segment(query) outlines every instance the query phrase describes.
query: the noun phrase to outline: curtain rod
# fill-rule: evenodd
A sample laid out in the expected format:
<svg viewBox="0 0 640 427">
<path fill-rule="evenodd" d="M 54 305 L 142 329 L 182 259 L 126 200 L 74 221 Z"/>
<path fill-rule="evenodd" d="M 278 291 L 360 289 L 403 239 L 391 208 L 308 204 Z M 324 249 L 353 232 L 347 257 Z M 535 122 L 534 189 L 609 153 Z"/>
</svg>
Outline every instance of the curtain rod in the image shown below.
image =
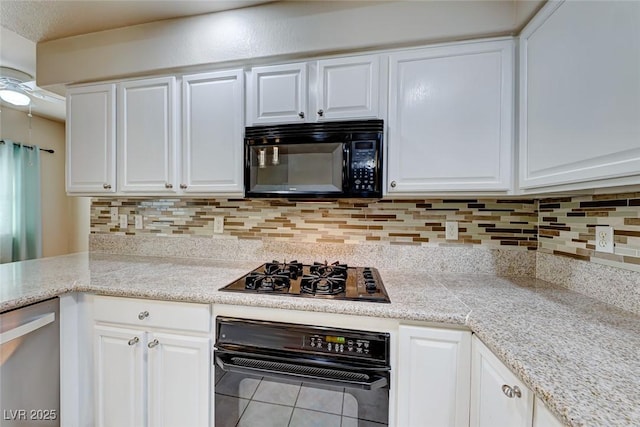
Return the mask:
<svg viewBox="0 0 640 427">
<path fill-rule="evenodd" d="M 30 145 L 17 143 L 13 142 L 14 145 L 17 146 L 21 146 L 25 147 L 29 149 L 34 149 L 35 147 Z M 52 149 L 39 148 L 41 152 L 42 151 L 44 151 L 53 154 L 55 151 Z M 5 144 L 5 140 L 0 140 L 0 144 Z"/>
</svg>

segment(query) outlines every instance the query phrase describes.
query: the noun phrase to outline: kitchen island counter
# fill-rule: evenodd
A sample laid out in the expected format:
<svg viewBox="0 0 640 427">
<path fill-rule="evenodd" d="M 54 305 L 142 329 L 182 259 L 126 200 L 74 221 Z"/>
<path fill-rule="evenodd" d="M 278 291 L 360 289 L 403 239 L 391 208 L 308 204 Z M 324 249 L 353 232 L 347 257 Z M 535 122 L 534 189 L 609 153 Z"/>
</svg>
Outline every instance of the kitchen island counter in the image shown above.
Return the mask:
<svg viewBox="0 0 640 427">
<path fill-rule="evenodd" d="M 640 320 L 638 316 L 553 284 L 533 278 L 510 278 L 481 274 L 451 274 L 379 270 L 392 303 L 387 304 L 224 292 L 218 290 L 256 267 L 261 263 L 179 258 L 161 258 L 81 253 L 65 256 L 0 265 L 0 311 L 5 311 L 69 292 L 85 292 L 94 294 L 204 303 L 243 305 L 280 309 L 326 312 L 463 326 L 468 327 L 552 409 L 569 426 L 640 426 L 640 357 Z"/>
</svg>

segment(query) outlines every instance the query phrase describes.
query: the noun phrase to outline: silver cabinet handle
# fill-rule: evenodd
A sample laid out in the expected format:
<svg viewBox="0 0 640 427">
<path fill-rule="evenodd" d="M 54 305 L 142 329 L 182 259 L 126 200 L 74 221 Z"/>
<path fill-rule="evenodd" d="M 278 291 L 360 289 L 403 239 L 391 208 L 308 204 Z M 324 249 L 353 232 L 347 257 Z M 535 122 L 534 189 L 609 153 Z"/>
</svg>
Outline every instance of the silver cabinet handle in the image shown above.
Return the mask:
<svg viewBox="0 0 640 427">
<path fill-rule="evenodd" d="M 318 110 L 317 114 L 321 117 L 325 114 L 324 113 L 323 109 L 319 109 L 321 110 Z"/>
<path fill-rule="evenodd" d="M 298 116 L 303 119 L 305 116 L 304 112 L 300 112 L 299 111 Z"/>
<path fill-rule="evenodd" d="M 515 397 L 520 398 L 522 395 L 521 391 L 518 386 L 513 386 L 513 387 L 506 384 L 503 384 L 501 388 L 504 394 L 509 398 L 513 398 Z"/>
<path fill-rule="evenodd" d="M 174 188 L 173 187 L 173 185 L 169 183 L 165 183 L 165 188 L 170 189 Z"/>
<path fill-rule="evenodd" d="M 180 188 L 182 189 L 186 189 L 188 186 L 185 184 L 180 184 Z"/>
<path fill-rule="evenodd" d="M 397 184 L 396 181 L 391 181 L 390 186 L 393 188 L 395 188 Z"/>
<path fill-rule="evenodd" d="M 106 189 L 110 189 L 113 187 L 109 184 L 105 183 L 104 185 L 103 183 L 103 188 Z"/>
<path fill-rule="evenodd" d="M 132 346 L 138 343 L 139 342 L 139 338 L 137 337 L 133 337 L 128 341 L 128 345 L 131 346 Z"/>
<path fill-rule="evenodd" d="M 156 339 L 154 339 L 154 340 L 148 343 L 148 348 L 153 348 L 157 346 L 158 344 L 159 346 L 159 341 Z"/>
<path fill-rule="evenodd" d="M 144 311 L 139 313 L 138 318 L 139 320 L 143 320 L 148 317 L 149 317 L 149 313 L 148 311 Z"/>
</svg>

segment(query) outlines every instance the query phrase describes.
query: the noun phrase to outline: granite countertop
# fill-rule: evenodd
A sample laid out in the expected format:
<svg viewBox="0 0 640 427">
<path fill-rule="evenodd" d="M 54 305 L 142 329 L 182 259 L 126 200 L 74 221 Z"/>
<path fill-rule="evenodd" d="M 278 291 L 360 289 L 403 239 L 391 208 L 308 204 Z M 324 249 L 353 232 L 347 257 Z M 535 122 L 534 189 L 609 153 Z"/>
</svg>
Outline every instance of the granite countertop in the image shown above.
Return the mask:
<svg viewBox="0 0 640 427">
<path fill-rule="evenodd" d="M 219 288 L 242 276 L 260 264 L 255 263 L 178 258 L 160 258 L 89 254 L 83 253 L 10 264 L 0 265 L 0 312 L 73 291 L 108 295 L 206 303 L 232 304 L 361 315 L 467 326 L 509 367 L 569 426 L 640 426 L 640 317 L 550 283 L 530 278 L 508 278 L 477 274 L 439 274 L 423 272 L 405 273 L 389 270 L 380 271 L 392 303 L 386 304 L 326 300 L 221 292 Z"/>
</svg>

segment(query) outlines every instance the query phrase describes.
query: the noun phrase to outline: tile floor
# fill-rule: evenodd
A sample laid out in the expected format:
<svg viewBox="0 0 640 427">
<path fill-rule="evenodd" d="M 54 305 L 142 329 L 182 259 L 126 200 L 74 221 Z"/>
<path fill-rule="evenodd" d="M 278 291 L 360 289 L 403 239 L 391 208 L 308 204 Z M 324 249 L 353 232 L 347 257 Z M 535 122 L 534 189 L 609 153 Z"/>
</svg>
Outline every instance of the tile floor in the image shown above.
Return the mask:
<svg viewBox="0 0 640 427">
<path fill-rule="evenodd" d="M 365 391 L 324 386 L 230 373 L 227 373 L 216 367 L 215 402 L 215 427 L 382 427 L 387 426 L 388 390 L 372 391 Z"/>
</svg>

